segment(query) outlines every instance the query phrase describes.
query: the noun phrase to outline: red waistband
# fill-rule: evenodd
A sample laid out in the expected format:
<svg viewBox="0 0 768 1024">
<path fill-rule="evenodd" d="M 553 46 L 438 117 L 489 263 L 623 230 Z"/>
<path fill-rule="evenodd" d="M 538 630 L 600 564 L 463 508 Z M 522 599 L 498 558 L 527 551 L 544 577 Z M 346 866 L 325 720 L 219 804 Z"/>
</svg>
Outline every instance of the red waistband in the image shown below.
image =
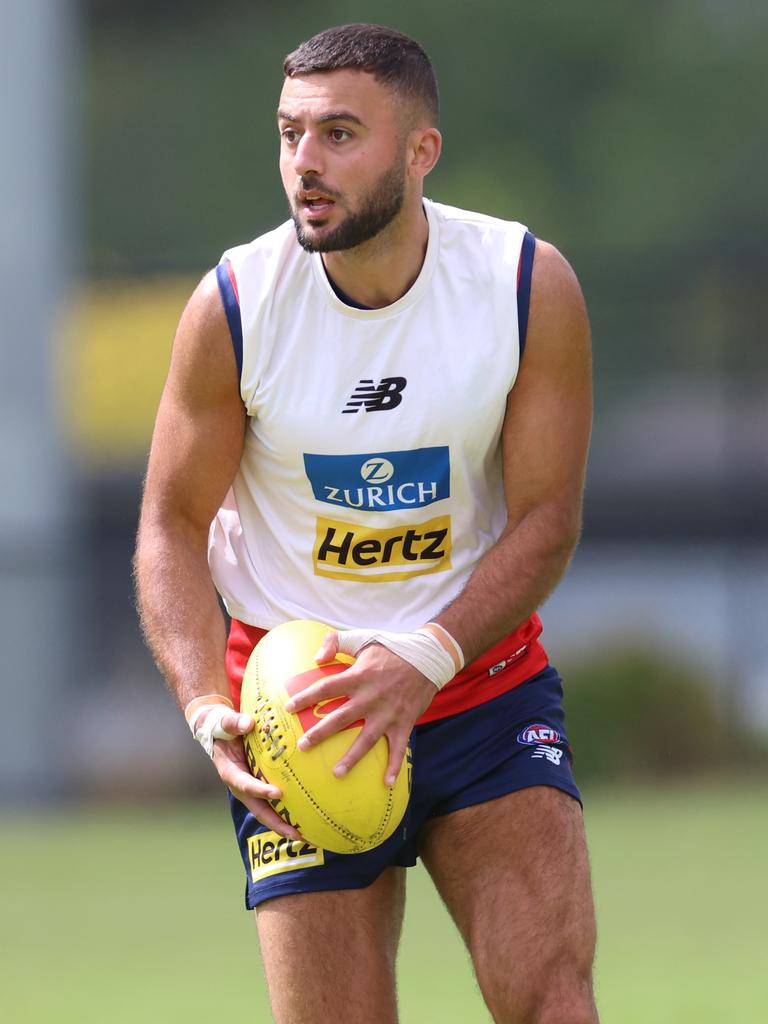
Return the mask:
<svg viewBox="0 0 768 1024">
<path fill-rule="evenodd" d="M 423 724 L 467 710 L 503 694 L 531 678 L 547 667 L 548 657 L 539 639 L 542 629 L 539 616 L 534 614 L 519 627 L 492 647 L 458 674 L 437 695 L 416 724 Z M 239 709 L 242 680 L 247 662 L 253 649 L 266 631 L 234 619 L 231 624 L 226 653 L 226 666 L 234 706 Z"/>
</svg>

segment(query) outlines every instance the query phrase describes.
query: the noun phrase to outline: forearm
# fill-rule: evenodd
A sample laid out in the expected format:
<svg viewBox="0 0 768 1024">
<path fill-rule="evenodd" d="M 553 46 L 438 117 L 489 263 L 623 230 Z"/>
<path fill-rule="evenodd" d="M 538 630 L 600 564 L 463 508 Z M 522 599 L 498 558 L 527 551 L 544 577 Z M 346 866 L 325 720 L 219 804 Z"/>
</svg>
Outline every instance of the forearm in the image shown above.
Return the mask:
<svg viewBox="0 0 768 1024">
<path fill-rule="evenodd" d="M 225 623 L 211 579 L 207 562 L 206 536 L 182 523 L 171 528 L 144 521 L 140 529 L 135 560 L 135 582 L 142 627 L 148 646 L 182 709 L 196 696 L 214 693 L 229 694 L 224 662 L 226 639 Z"/>
<path fill-rule="evenodd" d="M 184 709 L 195 697 L 218 693 L 228 697 L 228 684 L 224 667 L 226 637 L 224 621 L 208 569 L 206 533 L 191 527 L 153 527 L 145 516 L 140 528 L 134 567 L 137 594 L 142 625 L 148 643 L 180 706 Z M 193 704 L 190 722 L 196 737 L 211 757 L 219 776 L 233 794 L 267 828 L 295 842 L 301 838 L 296 828 L 281 819 L 268 802 L 282 797 L 279 789 L 252 775 L 240 737 L 253 729 L 253 717 L 220 706 L 213 700 Z"/>
<path fill-rule="evenodd" d="M 580 512 L 552 505 L 534 508 L 513 528 L 508 528 L 499 540 L 480 560 L 459 595 L 434 618 L 461 644 L 467 664 L 473 660 L 518 626 L 538 608 L 564 574 L 577 543 L 580 529 Z"/>
</svg>

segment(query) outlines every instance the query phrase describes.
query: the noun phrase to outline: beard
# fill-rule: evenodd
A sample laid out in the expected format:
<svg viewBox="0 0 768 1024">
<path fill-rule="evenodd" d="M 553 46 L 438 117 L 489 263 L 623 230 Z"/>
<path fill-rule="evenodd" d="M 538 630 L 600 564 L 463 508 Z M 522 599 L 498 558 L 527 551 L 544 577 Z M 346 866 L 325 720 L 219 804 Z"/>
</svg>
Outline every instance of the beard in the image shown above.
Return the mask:
<svg viewBox="0 0 768 1024">
<path fill-rule="evenodd" d="M 291 209 L 298 242 L 308 252 L 329 252 L 347 250 L 357 247 L 375 237 L 392 222 L 402 209 L 405 193 L 405 174 L 402 167 L 402 159 L 398 157 L 388 169 L 384 171 L 364 197 L 358 210 L 350 214 L 335 228 L 320 238 L 315 238 L 306 232 L 296 212 Z M 318 179 L 308 177 L 301 180 L 305 189 L 316 188 L 335 199 L 337 193 L 326 192 Z"/>
</svg>

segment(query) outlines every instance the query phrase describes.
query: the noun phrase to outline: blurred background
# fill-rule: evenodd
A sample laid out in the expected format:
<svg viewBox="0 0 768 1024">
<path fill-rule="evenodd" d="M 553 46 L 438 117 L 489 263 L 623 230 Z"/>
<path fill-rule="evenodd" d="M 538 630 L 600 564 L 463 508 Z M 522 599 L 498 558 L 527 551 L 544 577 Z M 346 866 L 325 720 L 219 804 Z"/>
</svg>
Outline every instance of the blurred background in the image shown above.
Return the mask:
<svg viewBox="0 0 768 1024">
<path fill-rule="evenodd" d="M 226 249 L 279 224 L 288 215 L 278 176 L 274 114 L 284 54 L 319 29 L 347 21 L 383 21 L 421 40 L 441 80 L 445 149 L 426 191 L 435 200 L 521 221 L 562 250 L 580 276 L 591 314 L 595 353 L 596 417 L 582 542 L 568 576 L 543 611 L 547 648 L 565 677 L 577 776 L 592 799 L 592 846 L 603 938 L 597 973 L 604 1006 L 621 1022 L 757 1020 L 768 992 L 757 965 L 768 902 L 760 874 L 768 852 L 768 438 L 766 130 L 768 8 L 743 0 L 532 2 L 331 2 L 327 4 L 184 0 L 7 0 L 0 47 L 2 331 L 0 401 L 0 612 L 5 690 L 0 758 L 6 962 L 18 965 L 7 998 L 13 1021 L 94 1020 L 117 991 L 127 1021 L 141 1008 L 150 1021 L 202 1020 L 206 1002 L 190 1002 L 187 980 L 157 968 L 172 947 L 204 965 L 218 954 L 178 908 L 199 880 L 213 874 L 225 911 L 213 927 L 242 938 L 242 964 L 265 1007 L 248 917 L 238 910 L 239 864 L 216 785 L 143 646 L 133 603 L 130 566 L 144 466 L 176 321 L 195 283 Z M 431 965 L 446 1006 L 426 1002 L 424 974 L 403 978 L 404 1021 L 485 1019 L 457 945 Z M 420 878 L 405 947 L 414 958 L 435 942 L 441 910 Z M 25 972 L 44 954 L 59 965 L 57 1002 L 47 1005 Z M 457 959 L 458 992 L 444 986 L 451 957 Z M 669 949 L 657 937 L 672 928 Z"/>
</svg>

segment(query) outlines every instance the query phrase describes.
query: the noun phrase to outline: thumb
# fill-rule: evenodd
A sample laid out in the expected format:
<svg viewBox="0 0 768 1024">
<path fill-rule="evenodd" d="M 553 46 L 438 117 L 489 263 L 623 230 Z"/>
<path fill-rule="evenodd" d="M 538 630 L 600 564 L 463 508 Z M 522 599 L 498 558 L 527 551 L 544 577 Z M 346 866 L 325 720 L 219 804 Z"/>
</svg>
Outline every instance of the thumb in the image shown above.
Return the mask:
<svg viewBox="0 0 768 1024">
<path fill-rule="evenodd" d="M 238 736 L 243 735 L 253 730 L 255 723 L 253 716 L 246 714 L 238 713 L 234 711 L 223 716 L 220 721 L 222 728 L 227 732 L 234 736 Z"/>
<path fill-rule="evenodd" d="M 331 661 L 334 659 L 339 650 L 339 634 L 335 631 L 327 633 L 315 657 L 315 661 L 319 664 Z"/>
<path fill-rule="evenodd" d="M 342 630 L 331 635 L 335 638 L 334 654 L 338 651 L 355 657 L 366 647 L 379 641 L 386 634 L 376 630 L 356 628 L 347 630 Z"/>
</svg>

